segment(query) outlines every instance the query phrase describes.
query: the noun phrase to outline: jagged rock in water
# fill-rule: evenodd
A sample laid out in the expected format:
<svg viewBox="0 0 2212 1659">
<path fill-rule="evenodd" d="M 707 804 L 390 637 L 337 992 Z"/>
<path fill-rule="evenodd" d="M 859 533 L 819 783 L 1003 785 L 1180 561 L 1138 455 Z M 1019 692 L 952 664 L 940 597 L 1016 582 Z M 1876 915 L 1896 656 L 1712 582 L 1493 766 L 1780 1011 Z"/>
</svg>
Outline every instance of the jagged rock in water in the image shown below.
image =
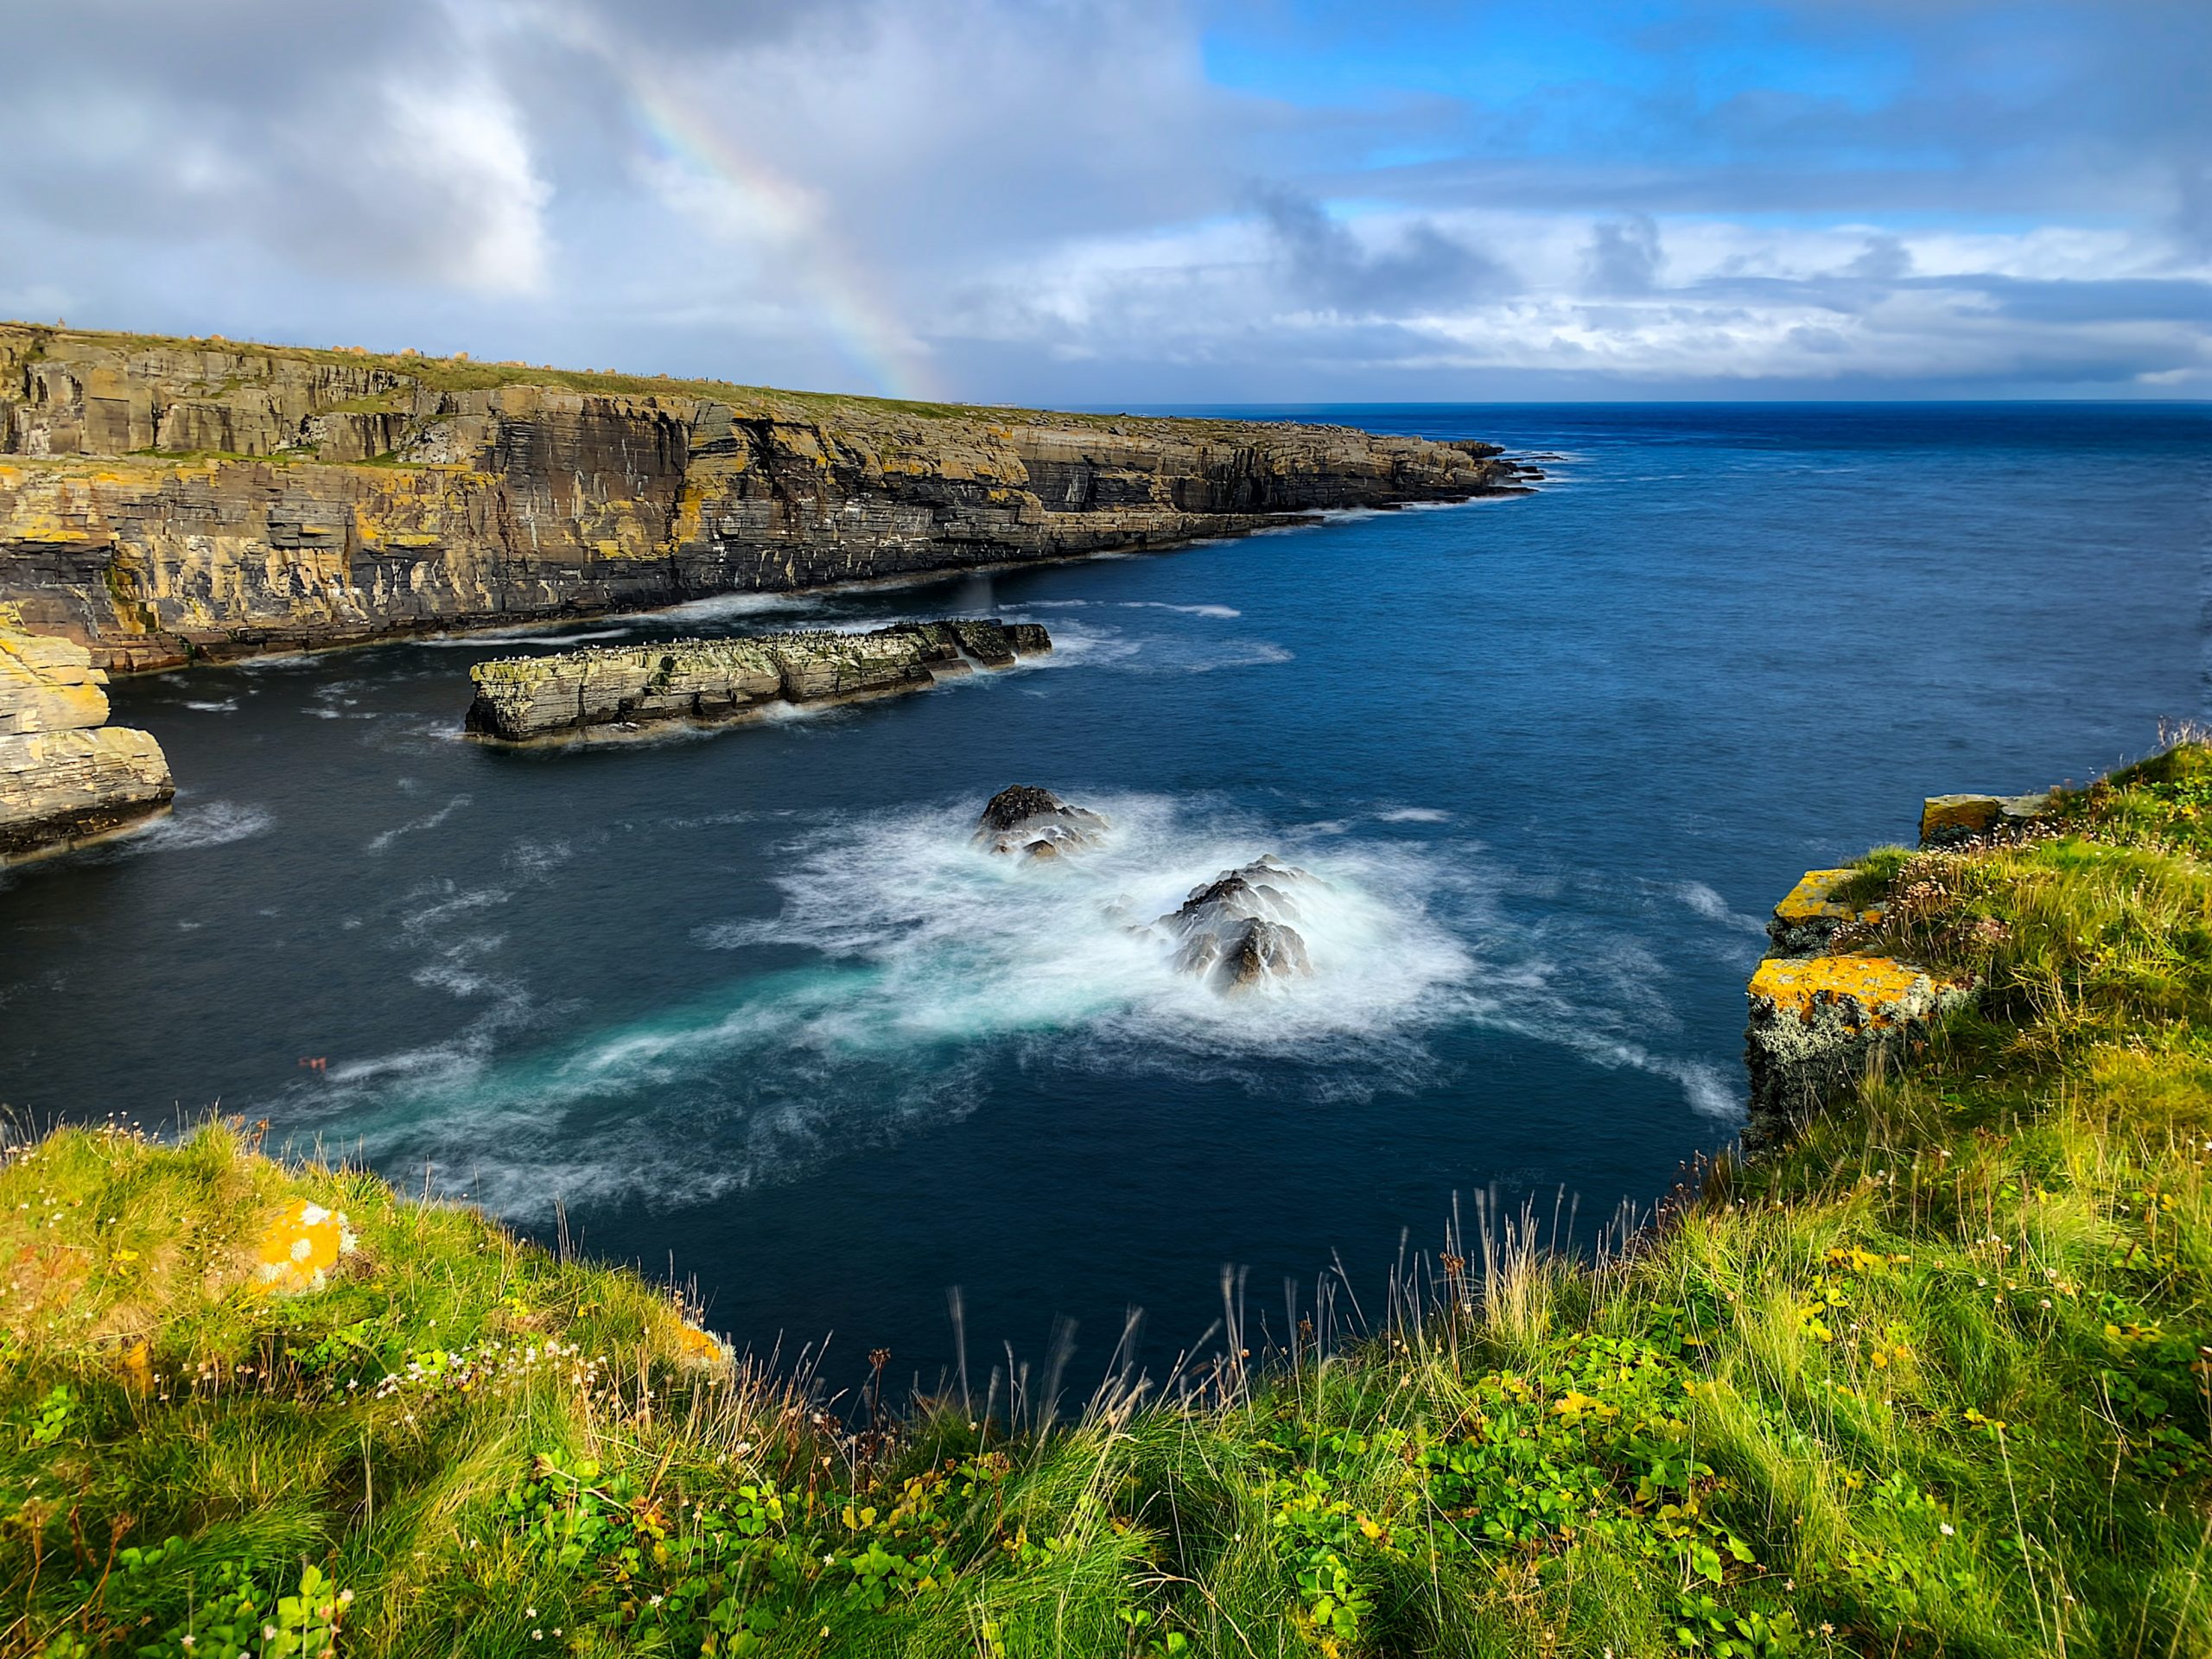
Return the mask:
<svg viewBox="0 0 2212 1659">
<path fill-rule="evenodd" d="M 107 726 L 106 674 L 92 664 L 88 649 L 73 641 L 23 631 L 16 608 L 0 603 L 0 860 L 65 846 L 111 831 L 164 810 L 175 793 L 168 763 L 156 741 L 144 731 Z"/>
<path fill-rule="evenodd" d="M 1192 890 L 1184 905 L 1156 925 L 1181 942 L 1174 961 L 1178 969 L 1203 976 L 1217 988 L 1225 991 L 1249 989 L 1272 979 L 1310 975 L 1312 968 L 1304 939 L 1290 924 L 1301 918 L 1294 892 L 1316 879 L 1269 855 Z"/>
<path fill-rule="evenodd" d="M 804 704 L 893 694 L 930 687 L 939 675 L 1010 664 L 1019 657 L 1049 652 L 1052 644 L 1041 626 L 964 619 L 899 625 L 857 635 L 818 632 L 612 647 L 486 661 L 470 670 L 476 693 L 465 722 L 472 733 L 512 741 L 569 734 L 588 728 L 683 719 L 706 721 L 741 716 L 773 703 Z"/>
<path fill-rule="evenodd" d="M 1039 786 L 1017 785 L 1001 791 L 984 806 L 974 838 L 995 854 L 1017 855 L 1030 860 L 1049 860 L 1095 846 L 1110 822 L 1103 815 L 1065 803 L 1051 791 Z"/>
</svg>

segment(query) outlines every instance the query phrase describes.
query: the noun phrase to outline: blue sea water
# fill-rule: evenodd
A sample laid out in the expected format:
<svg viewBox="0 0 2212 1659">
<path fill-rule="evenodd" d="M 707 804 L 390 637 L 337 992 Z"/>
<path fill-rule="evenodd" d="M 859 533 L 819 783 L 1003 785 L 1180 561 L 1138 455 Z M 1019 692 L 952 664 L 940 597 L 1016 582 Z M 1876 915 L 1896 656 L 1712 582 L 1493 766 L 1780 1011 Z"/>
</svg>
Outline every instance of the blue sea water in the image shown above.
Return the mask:
<svg viewBox="0 0 2212 1659">
<path fill-rule="evenodd" d="M 2156 744 L 2161 720 L 2202 716 L 2212 410 L 2202 405 L 1362 406 L 1262 412 L 1507 443 L 1551 474 L 1541 493 L 1450 509 L 1363 515 L 1192 549 L 803 599 L 736 599 L 504 639 L 475 636 L 176 673 L 117 685 L 115 717 L 158 734 L 181 783 L 175 816 L 132 839 L 10 873 L 0 887 L 0 1098 L 29 1119 L 267 1117 L 275 1142 L 366 1159 L 407 1186 L 467 1194 L 544 1235 L 559 1209 L 586 1249 L 697 1285 L 716 1325 L 759 1351 L 833 1339 L 830 1374 L 853 1375 L 871 1346 L 927 1381 L 952 1357 L 946 1291 L 962 1287 L 970 1343 L 1042 1359 L 1056 1320 L 1075 1322 L 1073 1378 L 1098 1372 L 1137 1305 L 1156 1368 L 1219 1313 L 1224 1266 L 1246 1269 L 1254 1317 L 1335 1262 L 1371 1301 L 1402 1245 L 1435 1246 L 1459 1194 L 1572 1202 L 1584 1235 L 1623 1200 L 1644 1205 L 1738 1127 L 1743 989 L 1768 908 L 1801 872 L 1910 835 L 1923 793 L 2079 780 Z M 472 660 L 589 639 L 649 638 L 954 613 L 1041 620 L 1060 643 L 1050 660 L 900 700 L 613 747 L 505 753 L 458 737 Z M 1171 910 L 1191 886 L 1269 852 L 1329 884 L 1308 925 L 1315 977 L 1282 994 L 1227 1002 L 1177 977 L 1128 924 Z M 1061 868 L 1006 869 L 966 842 L 982 801 L 1014 781 L 1041 783 L 1114 817 L 1112 845 Z"/>
</svg>

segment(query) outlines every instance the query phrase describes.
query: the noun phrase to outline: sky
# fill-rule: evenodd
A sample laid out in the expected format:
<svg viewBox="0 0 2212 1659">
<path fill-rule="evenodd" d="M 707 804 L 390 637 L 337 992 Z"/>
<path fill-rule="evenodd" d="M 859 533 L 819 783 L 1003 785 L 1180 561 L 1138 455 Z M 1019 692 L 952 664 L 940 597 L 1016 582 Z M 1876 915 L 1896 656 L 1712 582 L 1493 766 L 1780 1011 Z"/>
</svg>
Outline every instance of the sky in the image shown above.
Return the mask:
<svg viewBox="0 0 2212 1659">
<path fill-rule="evenodd" d="M 382 0 L 375 7 L 263 0 L 0 0 L 11 56 L 10 164 L 0 172 L 0 315 L 92 327 L 423 352 L 918 397 L 1071 404 L 1554 399 L 2212 396 L 2212 3 L 1576 0 Z"/>
</svg>

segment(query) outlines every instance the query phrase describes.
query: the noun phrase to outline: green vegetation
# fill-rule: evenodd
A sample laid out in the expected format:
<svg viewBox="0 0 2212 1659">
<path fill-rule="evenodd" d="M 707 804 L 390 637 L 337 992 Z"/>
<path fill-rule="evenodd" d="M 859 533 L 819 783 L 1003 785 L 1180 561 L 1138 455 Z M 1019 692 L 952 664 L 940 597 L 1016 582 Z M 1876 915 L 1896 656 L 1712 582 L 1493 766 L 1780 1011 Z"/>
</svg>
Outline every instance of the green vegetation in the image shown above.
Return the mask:
<svg viewBox="0 0 2212 1659">
<path fill-rule="evenodd" d="M 1886 915 L 1849 944 L 1980 976 L 1986 995 L 1896 1074 L 1870 1079 L 1770 1160 L 1719 1166 L 1632 1247 L 1593 1267 L 1544 1255 L 1516 1228 L 1437 1263 L 1433 1287 L 1354 1351 L 1222 1363 L 1166 1401 L 1112 1389 L 1056 1430 L 957 1398 L 829 1416 L 795 1390 L 733 1370 L 670 1300 L 627 1274 L 555 1258 L 467 1212 L 405 1201 L 366 1174 L 275 1166 L 221 1126 L 168 1147 L 122 1132 L 62 1131 L 16 1152 L 0 1175 L 0 1563 L 9 1650 L 73 1653 L 1178 1655 L 2197 1655 L 2212 1652 L 2212 751 L 2189 744 L 2068 799 L 2057 831 L 2013 843 L 1870 860 L 1862 876 Z M 324 1257 L 262 1245 L 262 1233 L 305 1200 L 343 1212 L 358 1243 L 318 1288 L 272 1295 L 260 1278 L 308 1271 Z"/>
<path fill-rule="evenodd" d="M 389 372 L 442 391 L 487 390 L 508 386 L 549 386 L 597 394 L 707 398 L 728 404 L 743 415 L 821 420 L 857 412 L 925 419 L 1027 421 L 1042 416 L 1060 425 L 1121 426 L 1134 429 L 1167 428 L 1225 429 L 1249 423 L 1213 420 L 1037 410 L 1015 406 L 976 405 L 784 390 L 700 378 L 573 370 L 514 362 L 480 361 L 467 357 L 438 358 L 410 352 L 387 353 L 81 329 L 62 329 L 34 323 L 12 323 L 32 338 L 21 360 L 29 362 L 46 355 L 43 341 L 59 334 L 83 337 L 121 351 L 171 350 L 244 353 Z M 385 398 L 365 397 L 333 404 L 334 409 L 370 412 L 391 406 Z"/>
</svg>

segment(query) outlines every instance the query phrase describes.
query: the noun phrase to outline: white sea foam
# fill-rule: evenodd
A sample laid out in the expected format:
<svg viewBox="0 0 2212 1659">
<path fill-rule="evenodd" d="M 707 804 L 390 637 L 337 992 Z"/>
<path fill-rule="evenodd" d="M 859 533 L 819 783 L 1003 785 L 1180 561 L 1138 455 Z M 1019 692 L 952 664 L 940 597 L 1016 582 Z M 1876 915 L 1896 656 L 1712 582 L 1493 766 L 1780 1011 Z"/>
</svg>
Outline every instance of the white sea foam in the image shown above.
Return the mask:
<svg viewBox="0 0 2212 1659">
<path fill-rule="evenodd" d="M 799 823 L 777 853 L 773 911 L 703 921 L 692 937 L 705 950 L 750 956 L 720 982 L 702 956 L 696 995 L 526 1051 L 508 1043 L 524 1029 L 543 1033 L 550 1011 L 495 969 L 499 938 L 472 930 L 562 861 L 511 857 L 517 887 L 425 883 L 399 906 L 398 941 L 423 953 L 410 976 L 482 1011 L 448 1042 L 332 1066 L 309 1110 L 385 1164 L 433 1169 L 508 1212 L 538 1212 L 556 1197 L 683 1203 L 792 1173 L 822 1155 L 963 1112 L 1007 1067 L 1076 1069 L 1124 1080 L 1150 1075 L 1344 1103 L 1441 1081 L 1437 1036 L 1468 1023 L 1519 1033 L 1605 1065 L 1670 1077 L 1698 1112 L 1726 1117 L 1738 1109 L 1718 1065 L 1665 1052 L 1675 1022 L 1649 955 L 1595 930 L 1510 922 L 1498 901 L 1504 884 L 1471 842 L 1377 841 L 1274 827 L 1212 804 L 1072 791 L 1115 821 L 1103 848 L 1052 865 L 1014 864 L 972 846 L 973 804 Z M 1218 873 L 1272 850 L 1311 871 L 1322 884 L 1297 897 L 1314 975 L 1227 998 L 1173 968 L 1171 943 L 1148 925 Z"/>
<path fill-rule="evenodd" d="M 240 704 L 236 697 L 219 700 L 186 700 L 182 705 L 185 709 L 194 711 L 220 713 L 236 712 Z"/>
<path fill-rule="evenodd" d="M 265 807 L 217 800 L 179 806 L 172 814 L 149 825 L 145 830 L 113 844 L 118 851 L 165 851 L 225 845 L 264 833 L 275 824 L 275 817 Z"/>
<path fill-rule="evenodd" d="M 1698 914 L 1737 931 L 1764 936 L 1766 925 L 1763 918 L 1734 911 L 1721 894 L 1707 884 L 1693 880 L 1679 884 L 1675 890 L 1683 903 Z"/>
<path fill-rule="evenodd" d="M 1421 807 L 1402 807 L 1382 810 L 1375 815 L 1378 821 L 1385 823 L 1440 823 L 1450 821 L 1453 814 L 1439 809 Z"/>
<path fill-rule="evenodd" d="M 379 832 L 370 838 L 365 845 L 370 854 L 381 854 L 402 836 L 436 828 L 457 812 L 471 804 L 472 796 L 462 794 L 453 798 L 443 806 L 432 812 Z"/>
</svg>

